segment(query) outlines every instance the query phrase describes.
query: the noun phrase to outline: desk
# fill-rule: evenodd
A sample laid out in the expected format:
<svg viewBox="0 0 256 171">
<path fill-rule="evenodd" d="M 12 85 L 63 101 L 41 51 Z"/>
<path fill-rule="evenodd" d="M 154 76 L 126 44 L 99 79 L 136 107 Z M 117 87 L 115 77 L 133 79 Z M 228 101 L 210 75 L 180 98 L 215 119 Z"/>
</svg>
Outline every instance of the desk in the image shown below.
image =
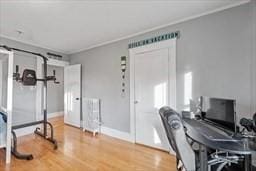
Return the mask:
<svg viewBox="0 0 256 171">
<path fill-rule="evenodd" d="M 243 171 L 252 171 L 251 158 L 251 154 L 256 151 L 256 143 L 253 142 L 243 138 L 233 138 L 223 131 L 215 127 L 203 122 L 198 120 L 192 119 L 183 118 L 184 126 L 185 127 L 187 136 L 189 137 L 198 143 L 200 147 L 199 151 L 199 157 L 200 161 L 201 171 L 206 171 L 207 169 L 207 148 L 219 150 L 229 152 L 235 154 L 244 155 L 245 157 L 245 170 Z"/>
</svg>

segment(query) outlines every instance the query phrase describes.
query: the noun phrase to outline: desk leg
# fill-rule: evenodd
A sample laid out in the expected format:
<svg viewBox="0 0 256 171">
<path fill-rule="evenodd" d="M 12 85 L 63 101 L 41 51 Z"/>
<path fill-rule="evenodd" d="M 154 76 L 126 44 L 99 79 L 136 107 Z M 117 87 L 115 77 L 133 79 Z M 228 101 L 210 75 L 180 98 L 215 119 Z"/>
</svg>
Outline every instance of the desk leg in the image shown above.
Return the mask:
<svg viewBox="0 0 256 171">
<path fill-rule="evenodd" d="M 199 154 L 200 164 L 200 171 L 207 171 L 208 169 L 208 163 L 207 150 L 205 146 L 200 144 L 200 150 Z"/>
<path fill-rule="evenodd" d="M 252 166 L 251 159 L 252 161 L 251 156 L 251 155 L 245 155 L 244 164 L 244 171 L 252 171 Z"/>
</svg>

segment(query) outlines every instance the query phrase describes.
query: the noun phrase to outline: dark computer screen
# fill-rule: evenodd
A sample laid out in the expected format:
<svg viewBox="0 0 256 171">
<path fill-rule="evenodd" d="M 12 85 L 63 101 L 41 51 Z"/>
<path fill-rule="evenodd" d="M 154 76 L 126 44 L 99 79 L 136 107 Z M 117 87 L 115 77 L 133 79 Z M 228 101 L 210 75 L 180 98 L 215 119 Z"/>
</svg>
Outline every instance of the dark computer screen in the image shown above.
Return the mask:
<svg viewBox="0 0 256 171">
<path fill-rule="evenodd" d="M 220 126 L 230 130 L 236 132 L 236 121 L 235 100 L 229 99 L 214 98 L 206 97 L 202 97 L 202 114 L 203 118 L 211 121 L 219 125 Z"/>
</svg>

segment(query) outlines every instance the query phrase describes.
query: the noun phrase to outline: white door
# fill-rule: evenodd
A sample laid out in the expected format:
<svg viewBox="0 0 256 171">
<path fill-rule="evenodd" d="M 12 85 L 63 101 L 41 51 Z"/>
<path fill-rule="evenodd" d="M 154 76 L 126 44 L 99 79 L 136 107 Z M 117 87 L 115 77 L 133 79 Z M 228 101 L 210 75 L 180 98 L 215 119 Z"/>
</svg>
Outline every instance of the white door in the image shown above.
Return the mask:
<svg viewBox="0 0 256 171">
<path fill-rule="evenodd" d="M 80 127 L 81 113 L 81 65 L 79 64 L 75 65 L 71 65 L 64 68 L 64 113 L 64 122 L 67 124 L 69 124 L 76 127 Z"/>
<path fill-rule="evenodd" d="M 169 105 L 169 94 L 170 88 L 169 81 L 170 83 L 169 74 L 169 48 L 164 48 L 162 49 L 157 49 L 140 53 L 135 54 L 134 59 L 134 81 L 135 87 L 134 91 L 135 95 L 135 121 L 136 119 L 135 128 L 135 138 L 137 143 L 142 144 L 156 148 L 162 149 L 168 151 L 170 150 L 168 140 L 158 112 L 160 108 L 164 106 Z"/>
</svg>

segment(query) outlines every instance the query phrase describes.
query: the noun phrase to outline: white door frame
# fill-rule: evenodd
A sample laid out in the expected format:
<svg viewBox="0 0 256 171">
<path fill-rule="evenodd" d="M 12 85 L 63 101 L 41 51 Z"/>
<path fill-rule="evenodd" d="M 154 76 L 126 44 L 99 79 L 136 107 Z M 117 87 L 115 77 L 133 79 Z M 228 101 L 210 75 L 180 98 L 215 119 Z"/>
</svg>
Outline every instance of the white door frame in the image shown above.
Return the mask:
<svg viewBox="0 0 256 171">
<path fill-rule="evenodd" d="M 42 82 L 38 82 L 37 84 L 36 95 L 36 119 L 37 121 L 41 120 L 43 116 L 42 115 L 42 98 L 43 94 L 42 89 L 43 84 Z M 59 67 L 63 67 L 63 68 L 69 65 L 69 62 L 65 61 L 62 61 L 54 59 L 48 58 L 47 63 L 47 65 L 57 66 Z M 43 59 L 40 57 L 38 57 L 37 60 L 37 64 L 36 68 L 37 72 L 36 71 L 38 79 L 43 77 L 43 68 L 42 63 L 43 65 Z M 64 100 L 63 98 L 63 102 L 64 104 Z"/>
<path fill-rule="evenodd" d="M 7 126 L 6 143 L 6 163 L 10 163 L 11 161 L 11 136 L 12 118 L 13 98 L 13 61 L 14 53 L 10 51 L 0 49 L 0 53 L 8 55 L 8 78 L 7 85 L 8 83 L 7 96 Z"/>
<path fill-rule="evenodd" d="M 169 61 L 169 74 L 168 72 L 169 78 L 169 82 L 168 93 L 169 91 L 168 100 L 168 105 L 175 109 L 176 109 L 176 38 L 168 40 L 167 40 L 156 43 L 150 44 L 148 45 L 135 48 L 129 49 L 130 64 L 130 135 L 132 140 L 135 144 L 136 138 L 136 126 L 135 99 L 135 56 L 138 54 L 152 51 L 165 48 L 168 48 L 168 52 L 169 56 L 168 55 Z"/>
<path fill-rule="evenodd" d="M 66 82 L 69 79 L 65 78 L 67 77 L 67 74 L 65 74 L 67 72 L 66 70 L 67 68 L 64 69 L 64 91 L 65 92 L 64 99 L 64 123 L 70 125 L 80 128 L 81 128 L 82 125 L 81 116 L 82 113 L 81 112 L 82 108 L 81 110 L 82 104 L 82 97 L 81 99 L 82 93 L 81 95 L 82 91 L 81 89 L 82 87 L 82 77 L 81 79 L 82 73 L 81 74 L 82 70 L 82 65 L 80 64 L 76 64 L 68 66 L 71 67 L 79 67 L 80 77 L 80 81 L 79 83 L 80 87 L 79 98 L 78 96 L 80 105 L 79 114 L 79 118 L 80 116 L 79 120 L 80 120 L 78 124 L 74 123 L 68 121 L 67 119 L 69 112 L 68 113 L 69 107 L 68 109 L 69 104 L 68 106 L 67 89 L 68 89 L 66 85 L 67 85 Z"/>
</svg>

